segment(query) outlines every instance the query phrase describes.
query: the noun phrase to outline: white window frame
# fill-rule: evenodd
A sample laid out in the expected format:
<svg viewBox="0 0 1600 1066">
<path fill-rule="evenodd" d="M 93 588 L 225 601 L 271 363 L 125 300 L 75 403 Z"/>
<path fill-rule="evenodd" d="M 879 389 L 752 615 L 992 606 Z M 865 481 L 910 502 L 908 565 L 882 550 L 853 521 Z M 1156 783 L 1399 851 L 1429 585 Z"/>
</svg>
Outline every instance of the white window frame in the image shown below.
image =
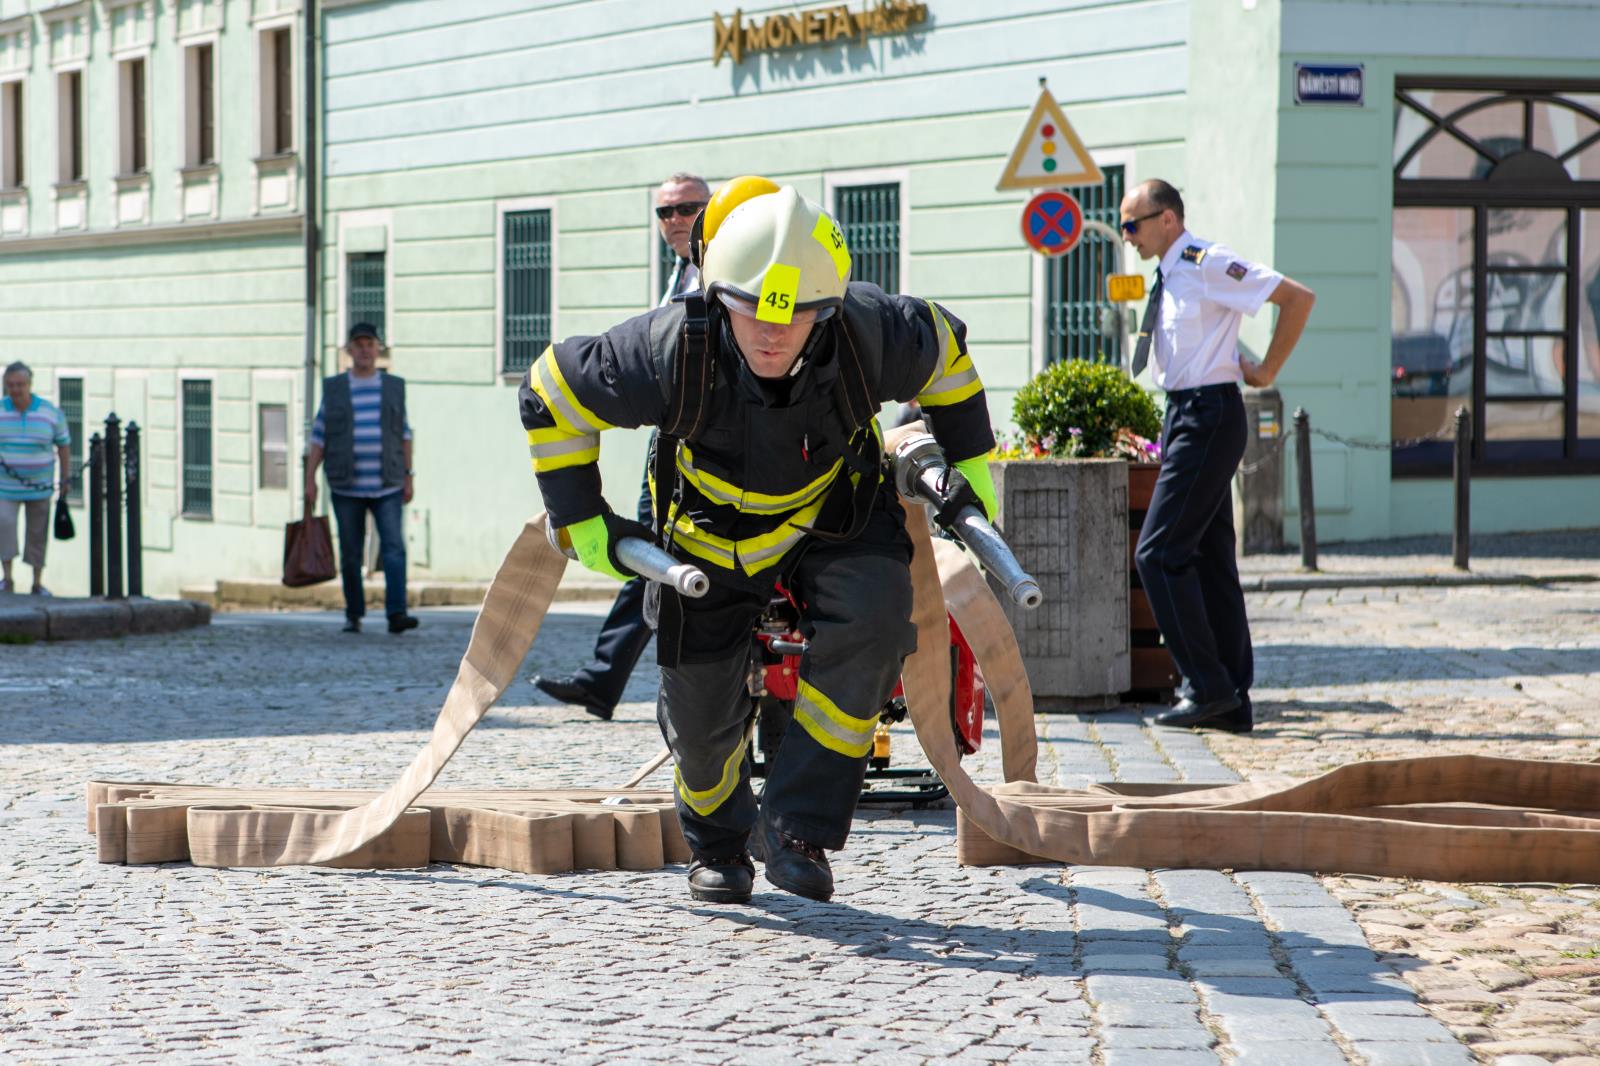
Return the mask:
<svg viewBox="0 0 1600 1066">
<path fill-rule="evenodd" d="M 182 65 L 181 128 L 183 132 L 183 170 L 202 170 L 220 165 L 222 124 L 220 106 L 221 79 L 220 75 L 221 57 L 220 32 L 207 32 L 185 37 L 180 42 L 180 53 Z M 209 44 L 211 50 L 212 69 L 211 76 L 212 159 L 205 163 L 198 159 L 200 147 L 198 49 Z"/>
<path fill-rule="evenodd" d="M 29 159 L 27 140 L 28 126 L 28 80 L 23 73 L 0 78 L 0 191 L 13 192 L 27 189 L 26 169 Z M 12 128 L 10 99 L 12 92 L 19 95 L 23 127 L 20 134 Z M 20 161 L 14 157 L 19 149 L 21 157 Z M 15 182 L 7 180 L 14 176 Z"/>
<path fill-rule="evenodd" d="M 118 121 L 119 129 L 117 178 L 126 178 L 148 175 L 152 168 L 152 138 L 151 134 L 153 113 L 151 88 L 152 84 L 150 50 L 145 48 L 118 54 L 115 59 L 118 82 Z M 128 65 L 136 61 L 142 62 L 144 79 L 143 96 L 144 165 L 142 169 L 133 168 L 132 149 L 133 117 L 130 96 L 131 82 Z"/>
<path fill-rule="evenodd" d="M 521 381 L 521 374 L 505 371 L 504 349 L 505 219 L 507 214 L 532 210 L 549 210 L 551 222 L 551 342 L 559 337 L 559 211 L 557 197 L 522 197 L 495 201 L 494 332 L 491 372 L 492 380 L 501 380 L 513 384 Z"/>
<path fill-rule="evenodd" d="M 895 184 L 899 186 L 900 237 L 899 260 L 899 288 L 902 293 L 914 291 L 910 277 L 910 167 L 892 167 L 823 172 L 823 208 L 826 213 L 837 222 L 836 203 L 836 192 L 839 188 L 864 185 Z"/>
<path fill-rule="evenodd" d="M 380 325 L 386 354 L 396 347 L 395 327 L 396 318 L 394 300 L 394 237 L 393 212 L 388 209 L 368 209 L 340 213 L 337 227 L 338 239 L 336 261 L 336 335 L 333 339 L 335 351 L 342 353 L 350 324 L 348 312 L 348 259 L 351 253 L 347 245 L 346 234 L 348 230 L 382 226 L 386 234 L 383 249 L 363 249 L 354 254 L 382 250 L 385 256 L 385 321 Z M 380 366 L 388 365 L 385 359 L 380 361 Z"/>
<path fill-rule="evenodd" d="M 177 465 L 174 489 L 173 513 L 183 520 L 210 523 L 216 522 L 217 502 L 217 400 L 216 369 L 194 369 L 186 368 L 179 371 L 175 401 L 175 424 Z M 211 416 L 210 423 L 212 478 L 211 514 L 203 515 L 187 512 L 184 508 L 184 472 L 185 466 L 184 381 L 208 381 L 211 386 Z"/>
<path fill-rule="evenodd" d="M 80 61 L 54 67 L 52 73 L 55 83 L 56 120 L 55 124 L 56 156 L 56 186 L 80 187 L 87 182 L 89 139 L 87 125 L 87 105 L 88 89 L 86 73 L 87 64 Z M 70 177 L 66 176 L 70 156 L 67 133 L 70 104 L 68 96 L 64 91 L 65 79 L 74 75 L 79 79 L 78 126 L 81 174 Z"/>
<path fill-rule="evenodd" d="M 1045 347 L 1044 324 L 1047 304 L 1046 281 L 1046 257 L 1029 252 L 1031 258 L 1029 330 L 1029 379 L 1044 371 Z M 1131 192 L 1142 179 L 1137 175 L 1137 150 L 1132 148 L 1115 148 L 1089 151 L 1097 167 L 1122 166 L 1125 192 Z M 1119 237 L 1120 261 L 1123 272 L 1138 272 L 1137 260 L 1129 261 L 1130 247 Z M 1131 360 L 1132 348 L 1125 336 L 1124 350 Z M 1132 310 L 1132 305 L 1124 305 L 1122 309 L 1125 316 Z"/>
<path fill-rule="evenodd" d="M 255 40 L 254 56 L 256 95 L 256 155 L 258 159 L 290 158 L 298 154 L 301 138 L 300 125 L 302 101 L 299 88 L 301 69 L 299 20 L 293 12 L 261 19 L 253 25 Z M 268 54 L 270 41 L 276 32 L 285 29 L 289 31 L 288 41 L 290 69 L 288 89 L 291 99 L 290 145 L 281 152 L 271 147 L 277 101 L 273 67 Z"/>
</svg>

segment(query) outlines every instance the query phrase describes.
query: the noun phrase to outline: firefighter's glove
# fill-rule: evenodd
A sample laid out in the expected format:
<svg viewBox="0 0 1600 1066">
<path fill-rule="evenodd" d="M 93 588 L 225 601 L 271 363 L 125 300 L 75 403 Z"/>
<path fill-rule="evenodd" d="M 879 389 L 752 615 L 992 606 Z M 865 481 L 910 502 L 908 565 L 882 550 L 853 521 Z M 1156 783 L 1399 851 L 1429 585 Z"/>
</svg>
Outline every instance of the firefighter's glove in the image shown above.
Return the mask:
<svg viewBox="0 0 1600 1066">
<path fill-rule="evenodd" d="M 637 575 L 623 565 L 615 555 L 615 545 L 624 537 L 637 537 L 653 542 L 654 534 L 649 528 L 636 521 L 621 517 L 608 510 L 600 514 L 567 527 L 566 531 L 582 565 L 595 572 L 624 581 Z"/>
<path fill-rule="evenodd" d="M 959 461 L 947 468 L 940 487 L 945 502 L 934 517 L 943 528 L 951 528 L 963 507 L 970 506 L 977 508 L 989 521 L 993 521 L 998 510 L 996 496 L 989 468 L 987 454 Z"/>
</svg>

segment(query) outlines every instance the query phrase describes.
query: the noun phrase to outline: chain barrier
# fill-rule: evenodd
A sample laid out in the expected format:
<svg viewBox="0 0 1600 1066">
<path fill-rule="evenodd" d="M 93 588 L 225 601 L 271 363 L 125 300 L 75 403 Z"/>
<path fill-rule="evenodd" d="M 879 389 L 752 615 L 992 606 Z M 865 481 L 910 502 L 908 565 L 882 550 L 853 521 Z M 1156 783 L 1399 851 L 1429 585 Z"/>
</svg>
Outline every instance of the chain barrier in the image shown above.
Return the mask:
<svg viewBox="0 0 1600 1066">
<path fill-rule="evenodd" d="M 1454 437 L 1454 428 L 1446 428 L 1435 434 L 1398 439 L 1387 442 L 1360 440 L 1318 428 L 1311 427 L 1312 434 L 1349 448 L 1374 451 L 1391 451 L 1431 442 L 1452 441 Z M 1292 428 L 1287 432 L 1270 439 L 1266 444 L 1267 453 L 1254 462 L 1242 463 L 1237 472 L 1242 475 L 1253 474 L 1273 460 L 1277 451 L 1283 449 L 1296 434 Z"/>
</svg>

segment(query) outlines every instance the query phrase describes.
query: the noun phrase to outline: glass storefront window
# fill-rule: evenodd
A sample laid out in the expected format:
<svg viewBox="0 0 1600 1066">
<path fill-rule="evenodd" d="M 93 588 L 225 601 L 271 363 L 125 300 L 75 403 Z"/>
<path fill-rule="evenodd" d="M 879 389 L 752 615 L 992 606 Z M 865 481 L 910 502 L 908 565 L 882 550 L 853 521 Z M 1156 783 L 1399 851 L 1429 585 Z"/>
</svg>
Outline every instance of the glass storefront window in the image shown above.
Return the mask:
<svg viewBox="0 0 1600 1066">
<path fill-rule="evenodd" d="M 1391 435 L 1397 441 L 1451 432 L 1455 408 L 1471 402 L 1473 337 L 1472 257 L 1474 244 L 1473 213 L 1470 209 L 1435 208 L 1408 208 L 1395 210 L 1392 261 L 1392 362 Z M 1396 451 L 1397 463 L 1409 452 L 1415 457 L 1430 457 L 1434 449 L 1425 446 Z"/>
<path fill-rule="evenodd" d="M 1580 212 L 1580 243 L 1578 318 L 1577 413 L 1578 453 L 1580 457 L 1600 459 L 1600 209 Z"/>
</svg>

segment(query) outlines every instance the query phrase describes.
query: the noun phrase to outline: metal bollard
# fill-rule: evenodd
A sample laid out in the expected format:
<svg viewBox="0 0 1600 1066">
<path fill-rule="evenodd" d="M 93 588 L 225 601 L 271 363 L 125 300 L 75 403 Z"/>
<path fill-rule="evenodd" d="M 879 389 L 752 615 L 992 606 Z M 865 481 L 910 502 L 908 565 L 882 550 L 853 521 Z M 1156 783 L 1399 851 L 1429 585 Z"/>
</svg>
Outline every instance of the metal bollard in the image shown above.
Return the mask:
<svg viewBox="0 0 1600 1066">
<path fill-rule="evenodd" d="M 90 439 L 88 460 L 85 471 L 88 483 L 89 551 L 89 592 L 92 597 L 104 595 L 104 443 L 100 434 L 95 432 Z"/>
<path fill-rule="evenodd" d="M 126 531 L 128 596 L 133 597 L 142 596 L 142 536 L 141 513 L 141 432 L 137 423 L 130 421 L 127 428 L 124 458 L 126 501 Z"/>
<path fill-rule="evenodd" d="M 1472 429 L 1470 412 L 1464 405 L 1456 410 L 1453 455 L 1454 515 L 1452 539 L 1454 567 L 1464 571 L 1469 569 L 1470 511 L 1470 474 Z"/>
<path fill-rule="evenodd" d="M 105 463 L 106 497 L 105 504 L 106 556 L 106 597 L 119 599 L 124 597 L 122 558 L 122 446 L 120 421 L 113 411 L 105 420 Z"/>
<path fill-rule="evenodd" d="M 1309 417 L 1302 407 L 1295 411 L 1296 452 L 1302 569 L 1316 572 L 1318 552 L 1316 536 Z"/>
</svg>

